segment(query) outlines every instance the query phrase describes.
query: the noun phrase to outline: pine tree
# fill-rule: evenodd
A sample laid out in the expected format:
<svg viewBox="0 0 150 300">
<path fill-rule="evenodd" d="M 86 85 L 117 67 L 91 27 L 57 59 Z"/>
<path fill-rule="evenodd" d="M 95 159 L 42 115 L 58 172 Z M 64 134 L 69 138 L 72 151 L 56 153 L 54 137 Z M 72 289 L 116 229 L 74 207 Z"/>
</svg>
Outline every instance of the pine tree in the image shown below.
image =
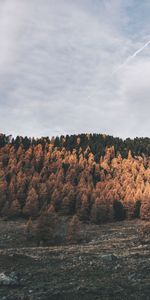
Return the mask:
<svg viewBox="0 0 150 300">
<path fill-rule="evenodd" d="M 36 229 L 36 237 L 38 244 L 49 245 L 49 244 L 53 244 L 54 240 L 55 232 L 56 223 L 57 223 L 55 214 L 53 210 L 49 209 L 49 211 L 47 212 L 43 212 L 38 219 Z"/>
<path fill-rule="evenodd" d="M 68 225 L 68 232 L 67 239 L 70 243 L 74 243 L 75 241 L 75 243 L 79 242 L 81 238 L 80 229 L 80 223 L 78 217 L 75 215 L 74 215 Z"/>
</svg>

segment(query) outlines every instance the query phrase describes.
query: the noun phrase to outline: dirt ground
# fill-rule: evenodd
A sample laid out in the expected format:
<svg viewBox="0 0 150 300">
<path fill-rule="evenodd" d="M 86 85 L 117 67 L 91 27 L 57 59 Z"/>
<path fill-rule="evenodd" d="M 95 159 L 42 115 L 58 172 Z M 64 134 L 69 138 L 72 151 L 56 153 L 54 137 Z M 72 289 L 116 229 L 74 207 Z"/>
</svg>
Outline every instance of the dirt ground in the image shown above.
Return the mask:
<svg viewBox="0 0 150 300">
<path fill-rule="evenodd" d="M 144 225 L 144 221 L 127 221 L 119 222 L 103 225 L 82 225 L 82 230 L 89 236 L 89 241 L 78 245 L 66 245 L 46 247 L 36 247 L 34 240 L 27 241 L 25 233 L 25 220 L 11 221 L 7 221 L 0 219 L 0 300 L 45 300 L 49 299 L 56 300 L 86 300 L 98 299 L 103 300 L 111 299 L 118 300 L 142 299 L 146 300 L 150 299 L 150 240 L 140 241 L 138 230 Z"/>
</svg>

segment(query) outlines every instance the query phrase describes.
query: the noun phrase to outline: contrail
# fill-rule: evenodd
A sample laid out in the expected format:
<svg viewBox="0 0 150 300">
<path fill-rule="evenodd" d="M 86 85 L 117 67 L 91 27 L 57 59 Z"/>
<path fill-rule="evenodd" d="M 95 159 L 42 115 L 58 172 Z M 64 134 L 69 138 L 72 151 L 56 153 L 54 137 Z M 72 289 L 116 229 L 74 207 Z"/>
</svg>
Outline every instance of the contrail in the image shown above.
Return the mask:
<svg viewBox="0 0 150 300">
<path fill-rule="evenodd" d="M 150 44 L 150 39 L 146 44 L 139 49 L 126 59 L 123 64 L 120 65 L 112 74 L 112 75 L 119 71 L 119 70 L 125 66 L 135 57 L 141 52 Z"/>
</svg>

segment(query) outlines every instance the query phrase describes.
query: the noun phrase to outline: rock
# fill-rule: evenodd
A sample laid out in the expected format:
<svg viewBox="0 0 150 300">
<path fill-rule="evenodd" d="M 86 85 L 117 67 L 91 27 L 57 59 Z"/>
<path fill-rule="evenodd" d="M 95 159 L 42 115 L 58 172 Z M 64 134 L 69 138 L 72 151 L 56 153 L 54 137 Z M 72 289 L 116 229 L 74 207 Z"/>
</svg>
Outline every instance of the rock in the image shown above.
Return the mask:
<svg viewBox="0 0 150 300">
<path fill-rule="evenodd" d="M 118 270 L 121 266 L 118 264 L 113 268 L 116 270 Z"/>
<path fill-rule="evenodd" d="M 136 281 L 135 280 L 135 278 L 136 274 L 134 273 L 128 275 L 128 280 Z"/>
<path fill-rule="evenodd" d="M 19 282 L 17 277 L 15 273 L 16 272 L 12 272 L 9 276 L 4 274 L 5 273 L 0 273 L 0 285 L 9 286 L 19 285 Z"/>
<path fill-rule="evenodd" d="M 103 255 L 102 258 L 103 260 L 111 262 L 109 261 L 117 261 L 117 259 L 118 259 L 116 255 L 112 254 L 105 254 L 107 255 Z"/>
</svg>

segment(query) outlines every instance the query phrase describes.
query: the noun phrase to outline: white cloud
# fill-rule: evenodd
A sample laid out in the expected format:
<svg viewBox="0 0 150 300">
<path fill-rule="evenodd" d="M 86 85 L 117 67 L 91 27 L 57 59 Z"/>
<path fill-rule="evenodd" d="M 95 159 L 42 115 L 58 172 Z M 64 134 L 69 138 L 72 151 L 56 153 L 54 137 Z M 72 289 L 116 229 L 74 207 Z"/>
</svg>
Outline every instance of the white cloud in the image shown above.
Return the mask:
<svg viewBox="0 0 150 300">
<path fill-rule="evenodd" d="M 1 1 L 0 26 L 0 39 L 1 43 L 0 54 L 0 109 L 1 131 L 8 133 L 28 135 L 52 135 L 79 132 L 104 132 L 124 137 L 148 133 L 150 126 L 147 122 L 141 126 L 139 122 L 144 114 L 143 103 L 148 103 L 149 91 L 149 82 L 143 79 L 149 77 L 149 49 L 147 49 L 127 66 L 112 76 L 113 71 L 130 55 L 144 44 L 148 39 L 147 19 L 142 23 L 141 32 L 137 33 L 135 29 L 138 24 L 137 15 L 140 23 L 141 22 L 143 10 L 147 10 L 148 3 L 146 0 L 137 6 L 138 1 L 108 0 L 103 1 L 83 0 L 55 0 L 9 0 Z M 136 11 L 135 24 L 132 25 L 133 7 Z M 139 69 L 143 71 L 141 76 Z M 141 100 L 143 96 L 145 100 Z"/>
</svg>

